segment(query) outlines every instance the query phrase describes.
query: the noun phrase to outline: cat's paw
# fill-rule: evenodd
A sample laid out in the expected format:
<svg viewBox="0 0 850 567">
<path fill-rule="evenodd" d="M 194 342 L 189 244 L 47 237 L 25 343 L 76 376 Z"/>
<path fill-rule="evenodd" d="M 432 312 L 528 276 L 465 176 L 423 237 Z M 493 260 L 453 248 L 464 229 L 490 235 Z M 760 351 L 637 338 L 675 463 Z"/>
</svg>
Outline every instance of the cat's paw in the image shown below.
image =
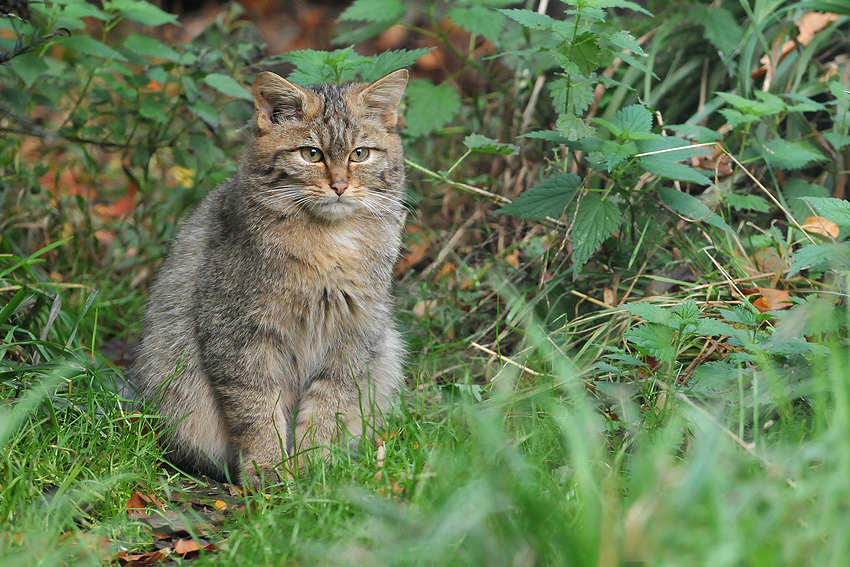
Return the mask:
<svg viewBox="0 0 850 567">
<path fill-rule="evenodd" d="M 271 486 L 285 481 L 290 478 L 289 474 L 281 467 L 268 465 L 259 465 L 249 464 L 242 472 L 240 480 L 241 486 L 245 489 L 263 490 Z"/>
</svg>

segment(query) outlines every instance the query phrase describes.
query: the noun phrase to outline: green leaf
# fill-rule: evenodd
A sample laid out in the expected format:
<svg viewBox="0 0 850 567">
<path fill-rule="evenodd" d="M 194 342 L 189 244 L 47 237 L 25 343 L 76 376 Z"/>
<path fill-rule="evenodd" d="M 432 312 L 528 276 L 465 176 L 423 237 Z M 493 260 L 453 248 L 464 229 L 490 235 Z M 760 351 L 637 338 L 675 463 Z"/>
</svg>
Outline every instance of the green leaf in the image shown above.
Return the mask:
<svg viewBox="0 0 850 567">
<path fill-rule="evenodd" d="M 702 185 L 711 185 L 711 181 L 704 173 L 689 166 L 677 162 L 694 156 L 701 155 L 711 152 L 711 148 L 695 148 L 685 141 L 677 138 L 669 137 L 658 137 L 653 139 L 638 140 L 638 147 L 641 153 L 650 155 L 644 155 L 640 157 L 640 164 L 645 170 L 663 178 L 692 182 Z"/>
<path fill-rule="evenodd" d="M 846 146 L 850 145 L 850 135 L 843 135 L 837 132 L 827 132 L 822 134 L 822 137 L 828 141 L 835 149 L 841 149 Z"/>
<path fill-rule="evenodd" d="M 645 302 L 635 302 L 620 306 L 630 313 L 648 322 L 670 326 L 674 325 L 670 310 L 666 309 L 654 304 Z"/>
<path fill-rule="evenodd" d="M 410 136 L 417 137 L 433 132 L 454 118 L 461 106 L 461 99 L 457 92 L 448 84 L 435 85 L 426 79 L 414 79 L 407 86 L 408 106 L 405 116 L 406 122 L 405 132 Z"/>
<path fill-rule="evenodd" d="M 675 332 L 672 328 L 662 325 L 647 323 L 630 329 L 624 334 L 624 338 L 631 343 L 641 348 L 651 356 L 664 363 L 670 363 L 674 361 L 677 353 L 673 345 L 675 338 Z"/>
<path fill-rule="evenodd" d="M 703 319 L 699 319 L 696 323 L 696 329 L 695 333 L 700 336 L 718 336 L 725 335 L 734 336 L 737 331 L 728 324 L 718 320 L 709 318 L 705 318 Z"/>
<path fill-rule="evenodd" d="M 547 15 L 524 9 L 503 9 L 499 11 L 528 29 L 541 30 L 550 30 L 555 29 L 559 22 Z"/>
<path fill-rule="evenodd" d="M 85 35 L 74 35 L 69 37 L 60 39 L 57 42 L 77 52 L 107 59 L 115 59 L 126 62 L 126 58 L 117 51 L 101 42 Z"/>
<path fill-rule="evenodd" d="M 584 32 L 578 35 L 572 43 L 572 62 L 578 66 L 584 76 L 588 76 L 601 65 L 600 52 L 599 46 L 597 45 L 598 35 L 592 32 Z"/>
<path fill-rule="evenodd" d="M 14 113 L 24 116 L 31 101 L 31 98 L 29 93 L 19 89 L 11 87 L 7 87 L 5 88 L 0 88 L 0 100 L 2 100 L 5 107 L 12 110 L 14 115 Z"/>
<path fill-rule="evenodd" d="M 505 155 L 511 155 L 516 154 L 519 148 L 515 144 L 502 143 L 479 134 L 473 134 L 466 136 L 463 142 L 466 147 L 474 151 L 482 153 Z"/>
<path fill-rule="evenodd" d="M 676 212 L 692 222 L 707 222 L 730 233 L 734 234 L 733 229 L 726 224 L 720 217 L 713 212 L 700 200 L 688 194 L 670 187 L 663 186 L 658 188 L 658 192 L 662 202 Z"/>
<path fill-rule="evenodd" d="M 653 117 L 651 112 L 643 106 L 635 104 L 619 110 L 612 121 L 614 125 L 618 126 L 626 137 L 630 138 L 629 134 L 650 132 L 652 128 Z"/>
<path fill-rule="evenodd" d="M 693 6 L 694 12 L 693 21 L 703 26 L 705 30 L 704 37 L 727 57 L 731 55 L 738 49 L 742 42 L 744 33 L 735 16 L 723 7 L 715 6 L 709 8 L 700 4 Z"/>
<path fill-rule="evenodd" d="M 793 254 L 791 265 L 786 279 L 790 279 L 804 269 L 812 269 L 820 271 L 828 269 L 845 270 L 850 269 L 850 243 L 846 242 L 833 243 L 811 244 L 803 246 Z"/>
<path fill-rule="evenodd" d="M 758 101 L 750 100 L 733 93 L 718 92 L 717 95 L 731 105 L 744 114 L 748 114 L 759 117 L 774 115 L 783 111 L 784 105 L 781 100 L 776 97 L 773 99 Z"/>
<path fill-rule="evenodd" d="M 524 192 L 511 203 L 500 208 L 497 212 L 528 220 L 544 220 L 547 216 L 556 217 L 561 215 L 573 197 L 580 184 L 581 180 L 577 175 L 570 173 L 551 176 L 539 185 Z"/>
<path fill-rule="evenodd" d="M 472 5 L 474 6 L 464 7 L 459 6 L 452 8 L 448 11 L 448 15 L 453 23 L 468 30 L 474 35 L 483 37 L 492 41 L 497 40 L 500 36 L 506 25 L 506 19 L 505 15 L 497 11 L 481 5 Z"/>
<path fill-rule="evenodd" d="M 664 127 L 699 143 L 705 143 L 719 141 L 724 137 L 714 130 L 701 126 L 686 124 L 683 125 L 669 125 Z"/>
<path fill-rule="evenodd" d="M 570 141 L 574 141 L 592 136 L 596 133 L 593 128 L 588 125 L 579 117 L 571 113 L 561 114 L 556 122 L 556 126 L 559 132 Z"/>
<path fill-rule="evenodd" d="M 397 22 L 406 14 L 407 10 L 402 0 L 356 0 L 341 13 L 338 19 L 342 21 L 363 21 L 381 23 L 393 23 Z"/>
<path fill-rule="evenodd" d="M 731 128 L 735 128 L 742 124 L 758 122 L 760 120 L 760 116 L 755 114 L 744 114 L 736 110 L 724 108 L 718 112 L 724 117 Z"/>
<path fill-rule="evenodd" d="M 606 37 L 607 39 L 616 46 L 624 50 L 628 50 L 637 55 L 645 57 L 647 55 L 635 38 L 627 31 L 622 30 Z"/>
<path fill-rule="evenodd" d="M 624 144 L 610 140 L 606 140 L 602 142 L 602 153 L 607 164 L 607 171 L 610 173 L 619 165 L 624 162 L 637 153 L 637 147 L 634 142 L 627 142 Z"/>
<path fill-rule="evenodd" d="M 802 200 L 810 204 L 813 209 L 820 215 L 825 217 L 839 226 L 850 226 L 850 202 L 843 199 L 810 197 L 803 197 Z"/>
<path fill-rule="evenodd" d="M 590 193 L 580 200 L 575 216 L 575 220 L 570 230 L 570 237 L 573 247 L 573 252 L 572 256 L 574 264 L 573 279 L 577 277 L 581 268 L 604 241 L 609 237 L 619 228 L 622 217 L 622 213 L 616 204 L 603 198 L 595 193 Z"/>
<path fill-rule="evenodd" d="M 10 67 L 23 81 L 27 87 L 31 87 L 37 78 L 43 73 L 48 70 L 48 66 L 36 52 L 32 51 L 13 58 L 7 63 Z"/>
<path fill-rule="evenodd" d="M 801 221 L 812 214 L 809 205 L 801 197 L 828 197 L 832 194 L 828 189 L 820 185 L 809 183 L 802 179 L 796 177 L 787 180 L 782 190 L 784 196 L 789 210 L 793 217 Z"/>
<path fill-rule="evenodd" d="M 126 38 L 123 43 L 124 47 L 133 52 L 146 57 L 164 59 L 170 61 L 176 61 L 180 59 L 181 55 L 180 53 L 153 37 L 135 34 Z"/>
<path fill-rule="evenodd" d="M 150 119 L 157 123 L 164 123 L 169 119 L 169 114 L 166 110 L 160 97 L 149 94 L 141 95 L 139 102 L 139 113 L 142 117 Z"/>
<path fill-rule="evenodd" d="M 232 97 L 252 101 L 254 97 L 249 90 L 231 76 L 218 73 L 213 73 L 204 77 L 202 81 L 204 83 L 221 93 Z"/>
<path fill-rule="evenodd" d="M 108 0 L 104 2 L 104 7 L 108 10 L 112 9 L 120 11 L 122 16 L 127 19 L 138 22 L 144 25 L 156 27 L 165 24 L 172 24 L 177 26 L 181 26 L 176 16 L 164 11 L 150 3 L 145 1 L 133 0 Z"/>
<path fill-rule="evenodd" d="M 809 112 L 826 111 L 828 106 L 797 93 L 792 93 L 784 96 L 796 102 L 796 104 L 786 106 L 786 112 Z"/>
<path fill-rule="evenodd" d="M 412 65 L 421 57 L 436 48 L 426 48 L 410 50 L 393 50 L 384 52 L 365 61 L 357 68 L 358 73 L 363 81 L 368 82 L 372 82 L 395 70 Z"/>
<path fill-rule="evenodd" d="M 814 150 L 811 145 L 805 142 L 793 142 L 784 140 L 780 138 L 776 138 L 767 142 L 762 145 L 763 151 L 762 156 L 771 166 L 786 170 L 799 169 L 807 166 L 815 162 L 828 160 L 824 155 Z"/>
<path fill-rule="evenodd" d="M 737 211 L 753 211 L 766 213 L 770 211 L 770 203 L 764 198 L 759 195 L 752 194 L 744 195 L 730 193 L 725 195 L 725 199 L 730 206 Z"/>
</svg>

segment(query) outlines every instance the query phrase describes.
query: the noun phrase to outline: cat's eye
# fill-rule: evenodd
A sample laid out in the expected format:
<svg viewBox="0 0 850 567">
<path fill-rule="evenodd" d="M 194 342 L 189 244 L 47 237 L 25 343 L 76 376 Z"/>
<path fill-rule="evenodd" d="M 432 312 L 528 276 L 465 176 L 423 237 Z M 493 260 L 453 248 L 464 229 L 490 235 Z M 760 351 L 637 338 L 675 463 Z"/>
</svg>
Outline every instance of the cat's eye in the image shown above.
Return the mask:
<svg viewBox="0 0 850 567">
<path fill-rule="evenodd" d="M 323 158 L 323 154 L 318 148 L 312 147 L 304 147 L 300 149 L 300 153 L 303 158 L 309 162 L 314 163 L 320 162 Z"/>
<path fill-rule="evenodd" d="M 370 150 L 367 148 L 362 148 L 357 148 L 352 151 L 349 157 L 350 161 L 355 162 L 360 162 L 364 161 L 368 158 L 370 154 Z"/>
</svg>

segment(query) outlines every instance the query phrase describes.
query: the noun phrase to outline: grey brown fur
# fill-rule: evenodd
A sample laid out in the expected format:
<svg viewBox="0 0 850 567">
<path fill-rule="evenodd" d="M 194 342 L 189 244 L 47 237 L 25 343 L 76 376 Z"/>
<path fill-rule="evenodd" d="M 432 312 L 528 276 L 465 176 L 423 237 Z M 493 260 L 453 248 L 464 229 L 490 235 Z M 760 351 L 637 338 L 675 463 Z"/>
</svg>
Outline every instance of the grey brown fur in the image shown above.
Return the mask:
<svg viewBox="0 0 850 567">
<path fill-rule="evenodd" d="M 404 217 L 402 147 L 397 131 L 397 106 L 407 81 L 407 71 L 399 70 L 371 84 L 296 86 L 271 73 L 260 73 L 252 85 L 258 115 L 237 175 L 210 194 L 186 222 L 158 276 L 148 302 L 141 345 L 131 373 L 142 399 L 157 402 L 172 462 L 186 468 L 216 476 L 240 474 L 242 482 L 259 483 L 258 469 L 266 475 L 295 452 L 322 450 L 341 435 L 360 436 L 385 412 L 402 383 L 402 343 L 391 313 L 391 272 L 399 254 Z M 313 162 L 317 148 L 324 159 Z"/>
</svg>

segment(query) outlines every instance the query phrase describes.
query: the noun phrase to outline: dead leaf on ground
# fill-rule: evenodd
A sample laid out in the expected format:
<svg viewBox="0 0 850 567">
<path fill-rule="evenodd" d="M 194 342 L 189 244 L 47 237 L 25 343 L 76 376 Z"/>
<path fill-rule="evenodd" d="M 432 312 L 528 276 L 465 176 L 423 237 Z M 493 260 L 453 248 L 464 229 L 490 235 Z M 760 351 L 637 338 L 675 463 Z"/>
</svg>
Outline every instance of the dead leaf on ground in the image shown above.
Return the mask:
<svg viewBox="0 0 850 567">
<path fill-rule="evenodd" d="M 809 216 L 800 227 L 809 232 L 838 239 L 839 233 L 839 229 L 836 224 L 821 216 Z"/>
<path fill-rule="evenodd" d="M 760 312 L 764 313 L 770 311 L 785 309 L 789 308 L 793 305 L 790 294 L 787 291 L 769 288 L 757 287 L 758 292 L 763 296 L 754 301 L 753 304 Z"/>
</svg>

